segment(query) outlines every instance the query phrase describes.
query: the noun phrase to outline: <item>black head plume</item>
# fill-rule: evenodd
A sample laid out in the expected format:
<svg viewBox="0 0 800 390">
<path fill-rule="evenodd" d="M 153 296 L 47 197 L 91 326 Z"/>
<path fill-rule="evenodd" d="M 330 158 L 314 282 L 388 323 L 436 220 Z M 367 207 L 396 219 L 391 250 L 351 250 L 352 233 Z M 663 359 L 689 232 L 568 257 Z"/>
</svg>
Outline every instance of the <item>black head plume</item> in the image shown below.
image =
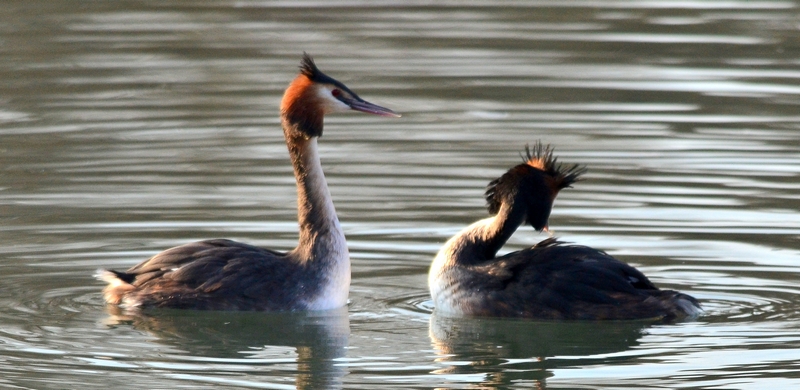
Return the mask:
<svg viewBox="0 0 800 390">
<path fill-rule="evenodd" d="M 321 73 L 315 64 L 313 59 L 308 53 L 304 52 L 301 62 L 300 69 L 301 74 L 306 75 L 310 80 L 315 80 Z"/>
<path fill-rule="evenodd" d="M 490 182 L 485 193 L 489 212 L 494 216 L 498 213 L 503 204 L 508 204 L 515 210 L 525 213 L 527 223 L 539 231 L 546 227 L 555 197 L 561 189 L 569 187 L 577 181 L 587 169 L 579 165 L 564 165 L 557 162 L 557 158 L 553 154 L 553 147 L 543 145 L 538 141 L 531 147 L 526 144 L 524 159 L 524 163 L 511 168 L 501 177 Z"/>
<path fill-rule="evenodd" d="M 345 91 L 353 98 L 359 101 L 364 101 L 358 95 L 342 83 L 329 76 L 328 76 L 318 69 L 312 57 L 308 53 L 304 52 L 301 62 L 300 69 L 300 73 L 306 76 L 315 83 L 326 84 L 332 85 L 341 90 Z"/>
<path fill-rule="evenodd" d="M 586 167 L 578 164 L 565 165 L 557 162 L 558 158 L 553 154 L 554 148 L 549 145 L 543 145 L 540 141 L 536 141 L 532 147 L 525 145 L 525 154 L 523 158 L 525 164 L 540 170 L 553 181 L 552 184 L 554 190 L 559 191 L 565 188 L 569 188 L 576 182 L 581 180 L 580 176 L 586 172 Z"/>
</svg>

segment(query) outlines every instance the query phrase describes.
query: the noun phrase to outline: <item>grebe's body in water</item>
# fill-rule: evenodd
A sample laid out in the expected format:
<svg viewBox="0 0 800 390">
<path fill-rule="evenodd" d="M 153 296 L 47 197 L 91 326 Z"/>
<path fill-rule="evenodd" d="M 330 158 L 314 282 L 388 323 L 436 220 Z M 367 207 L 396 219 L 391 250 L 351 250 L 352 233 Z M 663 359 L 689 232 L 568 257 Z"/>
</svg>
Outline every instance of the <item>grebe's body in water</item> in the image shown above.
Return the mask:
<svg viewBox="0 0 800 390">
<path fill-rule="evenodd" d="M 566 166 L 557 163 L 551 149 L 538 143 L 531 149 L 527 149 L 527 161 L 513 168 L 489 184 L 486 196 L 491 217 L 474 223 L 450 239 L 437 254 L 429 272 L 429 287 L 437 312 L 453 315 L 519 317 L 539 319 L 655 319 L 672 320 L 698 315 L 701 311 L 699 304 L 693 297 L 674 291 L 658 289 L 637 269 L 601 251 L 589 247 L 563 244 L 551 237 L 530 248 L 495 258 L 496 254 L 521 224 L 528 223 L 539 231 L 546 228 L 553 203 L 559 191 L 572 185 L 586 170 L 578 165 Z"/>
<path fill-rule="evenodd" d="M 354 110 L 382 116 L 400 116 L 391 110 L 366 102 L 341 83 L 327 76 L 317 69 L 311 57 L 305 54 L 301 64 L 301 72 L 286 89 L 280 109 L 283 130 L 296 177 L 298 196 L 299 244 L 294 250 L 284 253 L 224 239 L 202 241 L 171 248 L 123 272 L 100 269 L 97 276 L 108 283 L 103 293 L 107 302 L 127 307 L 154 307 L 187 309 L 279 311 L 292 310 L 324 310 L 346 305 L 350 281 L 350 261 L 344 235 L 335 211 L 321 166 L 317 148 L 317 139 L 322 135 L 324 114 Z"/>
</svg>

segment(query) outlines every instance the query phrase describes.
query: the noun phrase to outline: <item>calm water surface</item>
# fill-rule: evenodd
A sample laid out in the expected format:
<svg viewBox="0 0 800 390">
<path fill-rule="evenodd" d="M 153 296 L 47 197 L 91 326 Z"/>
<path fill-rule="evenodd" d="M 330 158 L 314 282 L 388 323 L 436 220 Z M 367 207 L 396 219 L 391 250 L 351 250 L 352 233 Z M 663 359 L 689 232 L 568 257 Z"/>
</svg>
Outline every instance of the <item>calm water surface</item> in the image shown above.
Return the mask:
<svg viewBox="0 0 800 390">
<path fill-rule="evenodd" d="M 432 7 L 408 2 L 352 2 L 324 7 L 312 2 L 188 1 L 93 2 L 65 0 L 9 1 L 3 4 L 0 29 L 0 387 L 20 389 L 193 388 L 373 388 L 788 389 L 800 387 L 800 5 L 791 1 L 669 1 L 480 2 Z M 296 243 L 295 187 L 276 111 L 283 89 L 295 74 L 302 50 L 314 55 L 320 67 L 369 100 L 405 114 L 397 120 L 355 114 L 329 117 L 320 152 L 354 260 L 350 305 L 346 310 L 308 314 L 157 312 L 148 317 L 125 317 L 104 306 L 93 272 L 99 267 L 126 268 L 168 247 L 200 239 L 225 237 L 290 250 Z M 587 179 L 559 196 L 550 224 L 560 239 L 597 247 L 639 267 L 662 287 L 680 289 L 699 298 L 708 312 L 695 321 L 663 326 L 637 322 L 573 323 L 441 318 L 433 314 L 426 287 L 427 267 L 441 243 L 464 226 L 484 216 L 483 186 L 517 162 L 524 145 L 540 139 L 555 146 L 561 161 L 589 165 Z M 547 236 L 523 228 L 505 249 L 514 251 Z"/>
</svg>

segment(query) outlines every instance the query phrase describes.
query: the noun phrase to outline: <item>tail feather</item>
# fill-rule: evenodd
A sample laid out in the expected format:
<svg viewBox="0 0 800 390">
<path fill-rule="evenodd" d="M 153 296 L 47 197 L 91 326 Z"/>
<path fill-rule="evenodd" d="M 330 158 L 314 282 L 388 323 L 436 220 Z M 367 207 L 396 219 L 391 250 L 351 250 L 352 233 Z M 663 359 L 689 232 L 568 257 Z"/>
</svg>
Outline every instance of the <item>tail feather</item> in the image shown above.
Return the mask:
<svg viewBox="0 0 800 390">
<path fill-rule="evenodd" d="M 104 298 L 107 303 L 118 305 L 122 303 L 124 295 L 136 289 L 136 287 L 129 283 L 133 281 L 126 277 L 128 274 L 116 271 L 103 269 L 98 269 L 94 276 L 98 279 L 106 282 L 108 285 L 104 288 L 103 293 Z"/>
</svg>

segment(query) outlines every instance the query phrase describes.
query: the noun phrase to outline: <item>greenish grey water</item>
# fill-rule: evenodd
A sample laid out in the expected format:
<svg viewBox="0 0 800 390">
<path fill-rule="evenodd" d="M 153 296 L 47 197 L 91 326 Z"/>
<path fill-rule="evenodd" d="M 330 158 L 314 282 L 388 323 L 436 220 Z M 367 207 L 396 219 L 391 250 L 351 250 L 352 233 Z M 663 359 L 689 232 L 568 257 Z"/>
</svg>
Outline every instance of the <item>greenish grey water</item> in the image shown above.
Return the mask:
<svg viewBox="0 0 800 390">
<path fill-rule="evenodd" d="M 11 0 L 0 15 L 0 353 L 0 387 L 28 389 L 99 388 L 372 388 L 788 389 L 800 386 L 800 195 L 800 44 L 800 4 L 794 1 L 488 2 L 446 3 L 433 7 L 411 2 L 354 2 L 164 1 L 112 2 Z M 305 50 L 314 56 L 321 68 L 369 100 L 405 114 L 397 120 L 352 114 L 328 117 L 320 148 L 331 191 L 351 248 L 353 279 L 349 309 L 338 312 L 286 314 L 166 312 L 144 318 L 119 316 L 104 306 L 93 270 L 102 267 L 124 269 L 168 247 L 200 239 L 224 237 L 286 250 L 296 242 L 294 183 L 278 121 L 277 105 Z M 426 287 L 427 266 L 440 245 L 460 228 L 484 216 L 483 186 L 517 161 L 524 145 L 540 139 L 555 146 L 561 162 L 588 164 L 586 179 L 559 196 L 550 226 L 562 240 L 598 247 L 640 268 L 662 287 L 680 289 L 699 298 L 708 312 L 694 321 L 662 326 L 633 322 L 575 323 L 439 318 L 433 314 Z M 538 242 L 544 236 L 524 228 L 513 237 L 508 251 Z"/>
</svg>

